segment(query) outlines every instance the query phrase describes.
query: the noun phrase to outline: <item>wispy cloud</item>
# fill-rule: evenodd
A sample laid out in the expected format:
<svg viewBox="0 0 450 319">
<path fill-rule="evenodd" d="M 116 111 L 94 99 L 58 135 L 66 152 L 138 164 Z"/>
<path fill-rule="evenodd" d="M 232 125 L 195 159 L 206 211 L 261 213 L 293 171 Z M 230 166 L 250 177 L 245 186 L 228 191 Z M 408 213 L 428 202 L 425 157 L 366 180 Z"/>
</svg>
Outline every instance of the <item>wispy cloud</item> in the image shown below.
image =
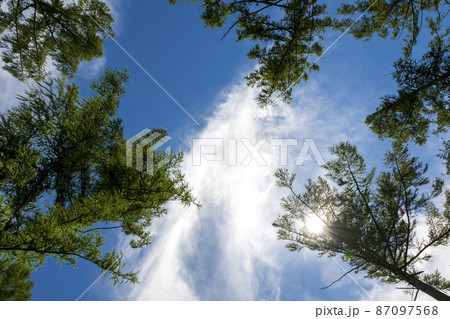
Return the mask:
<svg viewBox="0 0 450 319">
<path fill-rule="evenodd" d="M 194 135 L 187 136 L 185 140 L 187 149 L 184 170 L 203 206 L 201 210 L 171 205 L 169 214 L 154 229 L 154 243 L 138 257 L 129 255 L 128 262 L 140 270 L 140 284 L 130 288 L 126 298 L 144 300 L 278 300 L 288 286 L 296 290 L 299 299 L 321 299 L 319 288 L 327 285 L 342 272 L 334 262 L 327 258 L 317 259 L 316 255 L 307 251 L 295 255 L 284 248 L 284 243 L 276 240 L 276 231 L 271 224 L 282 211 L 278 203 L 284 192 L 275 186 L 273 173 L 281 165 L 279 149 L 270 144 L 270 139 L 290 138 L 298 140 L 298 145 L 289 147 L 289 167 L 297 172 L 299 190 L 308 177 L 314 178 L 323 172 L 311 152 L 307 153 L 304 164 L 298 167 L 294 165 L 305 139 L 312 139 L 324 158 L 328 157 L 326 149 L 330 144 L 343 140 L 352 140 L 355 144 L 367 143 L 376 140 L 364 124 L 364 100 L 343 100 L 343 92 L 331 90 L 327 96 L 323 95 L 325 83 L 312 81 L 295 92 L 295 103 L 291 106 L 282 105 L 270 111 L 252 126 L 251 122 L 261 115 L 254 101 L 257 92 L 242 83 L 231 86 L 222 93 L 222 101 L 215 106 L 215 110 L 206 120 L 206 126 Z M 223 154 L 223 160 L 209 161 L 202 157 L 201 165 L 192 165 L 198 150 L 192 149 L 193 139 L 210 140 L 223 139 L 223 143 L 216 144 L 204 151 Z M 266 165 L 258 165 L 254 159 L 248 159 L 248 150 L 239 142 L 246 138 L 254 145 L 261 140 L 266 140 L 260 151 L 261 156 L 266 159 Z M 352 296 L 357 299 L 359 294 L 354 292 L 358 287 L 351 281 L 343 280 L 342 288 L 352 287 L 352 291 L 337 297 Z M 237 140 L 237 159 L 234 164 L 230 165 L 231 140 Z M 309 277 L 300 279 L 296 288 L 285 278 L 301 278 L 302 273 Z M 333 269 L 331 274 L 320 273 L 326 268 Z M 308 289 L 302 291 L 302 284 Z"/>
<path fill-rule="evenodd" d="M 82 61 L 79 66 L 78 69 L 77 75 L 83 78 L 91 80 L 95 78 L 102 72 L 105 67 L 107 59 L 103 56 L 104 57 L 93 59 L 95 60 L 89 61 Z"/>
<path fill-rule="evenodd" d="M 129 0 L 103 0 L 108 6 L 110 8 L 111 12 L 111 14 L 117 23 L 118 22 L 122 19 L 121 9 L 120 9 L 122 5 L 130 3 L 129 2 Z"/>
</svg>

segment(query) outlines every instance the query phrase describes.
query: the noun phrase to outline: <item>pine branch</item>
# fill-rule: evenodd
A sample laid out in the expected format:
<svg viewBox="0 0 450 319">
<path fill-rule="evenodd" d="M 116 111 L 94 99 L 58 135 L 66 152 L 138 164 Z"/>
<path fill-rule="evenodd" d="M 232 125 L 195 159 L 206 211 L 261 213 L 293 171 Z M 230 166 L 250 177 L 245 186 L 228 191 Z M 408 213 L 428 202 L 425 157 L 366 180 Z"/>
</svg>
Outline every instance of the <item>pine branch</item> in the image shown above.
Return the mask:
<svg viewBox="0 0 450 319">
<path fill-rule="evenodd" d="M 358 265 L 360 266 L 357 266 L 344 273 L 343 275 L 336 280 L 334 281 L 329 285 L 325 287 L 319 288 L 322 289 L 327 289 L 331 287 L 333 285 L 338 282 L 346 276 L 352 272 L 362 267 L 362 265 Z"/>
</svg>

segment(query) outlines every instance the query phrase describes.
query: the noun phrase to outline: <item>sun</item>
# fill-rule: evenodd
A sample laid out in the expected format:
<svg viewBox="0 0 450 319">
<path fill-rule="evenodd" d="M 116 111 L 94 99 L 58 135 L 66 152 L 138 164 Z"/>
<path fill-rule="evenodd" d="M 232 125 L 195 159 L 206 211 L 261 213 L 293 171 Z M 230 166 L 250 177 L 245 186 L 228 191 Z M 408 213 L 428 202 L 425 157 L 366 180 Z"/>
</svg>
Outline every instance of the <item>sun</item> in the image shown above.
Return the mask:
<svg viewBox="0 0 450 319">
<path fill-rule="evenodd" d="M 318 234 L 322 232 L 324 227 L 325 226 L 323 221 L 318 217 L 315 215 L 309 215 L 305 220 L 305 226 L 307 230 L 311 233 Z"/>
</svg>

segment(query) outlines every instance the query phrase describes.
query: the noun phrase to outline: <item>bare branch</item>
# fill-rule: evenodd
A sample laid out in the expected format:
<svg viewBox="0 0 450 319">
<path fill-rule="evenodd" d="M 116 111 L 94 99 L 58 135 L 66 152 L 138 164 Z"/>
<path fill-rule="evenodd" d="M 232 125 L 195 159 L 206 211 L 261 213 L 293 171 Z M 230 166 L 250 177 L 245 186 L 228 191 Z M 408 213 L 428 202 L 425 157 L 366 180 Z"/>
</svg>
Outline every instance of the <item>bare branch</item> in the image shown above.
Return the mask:
<svg viewBox="0 0 450 319">
<path fill-rule="evenodd" d="M 358 265 L 360 266 L 357 266 L 344 273 L 343 275 L 336 280 L 334 281 L 329 285 L 325 287 L 319 288 L 322 289 L 327 289 L 333 285 L 338 282 L 346 276 L 352 272 L 362 267 L 362 265 Z"/>
</svg>

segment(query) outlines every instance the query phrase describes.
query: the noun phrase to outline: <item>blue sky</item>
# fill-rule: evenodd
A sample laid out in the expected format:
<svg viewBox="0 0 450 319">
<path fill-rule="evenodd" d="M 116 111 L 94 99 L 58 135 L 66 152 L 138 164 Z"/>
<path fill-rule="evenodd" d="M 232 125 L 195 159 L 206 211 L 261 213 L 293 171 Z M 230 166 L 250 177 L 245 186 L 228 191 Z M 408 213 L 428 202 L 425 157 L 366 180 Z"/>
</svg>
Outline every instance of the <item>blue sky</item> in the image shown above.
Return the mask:
<svg viewBox="0 0 450 319">
<path fill-rule="evenodd" d="M 256 65 L 245 57 L 249 43 L 234 43 L 233 34 L 221 41 L 222 31 L 205 29 L 199 17 L 200 12 L 198 4 L 168 5 L 166 0 L 150 1 L 113 0 L 112 4 L 116 18 L 116 39 L 191 115 L 199 124 L 190 119 L 110 38 L 105 41 L 105 58 L 82 65 L 76 81 L 84 86 L 106 66 L 129 70 L 130 80 L 118 114 L 123 120 L 127 139 L 146 128 L 163 127 L 169 131 L 171 148 L 185 152 L 186 158 L 183 168 L 203 206 L 201 210 L 170 204 L 170 213 L 154 224 L 152 245 L 140 251 L 127 251 L 127 262 L 132 268 L 141 270 L 139 285 L 112 287 L 108 280 L 101 279 L 83 296 L 83 300 L 342 300 L 406 298 L 393 287 L 364 279 L 362 274 L 346 279 L 327 290 L 319 290 L 339 277 L 348 266 L 337 259 L 319 258 L 312 252 L 290 253 L 277 239 L 271 222 L 282 211 L 277 204 L 284 192 L 274 186 L 273 173 L 279 165 L 276 151 L 266 145 L 262 152 L 270 161 L 265 167 L 254 163 L 231 167 L 223 162 L 204 162 L 199 166 L 192 165 L 192 141 L 196 138 L 251 139 L 298 138 L 299 146 L 291 149 L 288 158 L 296 158 L 305 139 L 313 139 L 325 161 L 328 157 L 327 147 L 342 140 L 349 140 L 357 145 L 370 164 L 379 166 L 387 144 L 379 141 L 364 125 L 364 118 L 375 109 L 381 96 L 395 92 L 395 86 L 389 75 L 392 70 L 392 62 L 401 54 L 399 41 L 381 40 L 375 37 L 369 42 L 357 41 L 345 34 L 319 62 L 321 71 L 311 74 L 311 80 L 295 88 L 292 106 L 280 106 L 266 114 L 257 109 L 253 99 L 257 91 L 246 86 L 242 77 Z M 34 300 L 75 300 L 97 278 L 99 270 L 80 260 L 77 270 L 50 260 L 34 273 Z M 323 171 L 312 159 L 301 166 L 287 165 L 299 175 L 298 186 L 300 190 L 307 177 L 316 177 Z M 436 151 L 432 141 L 428 147 L 417 149 L 432 165 L 431 173 L 439 174 L 443 168 L 432 154 Z M 126 238 L 109 234 L 106 248 L 118 247 L 126 248 Z M 340 34 L 332 33 L 325 36 L 325 47 L 331 44 Z M 7 80 L 0 84 L 5 89 L 16 88 L 14 80 Z M 438 258 L 435 264 L 448 266 L 448 260 Z M 261 116 L 255 125 L 250 124 Z"/>
</svg>

